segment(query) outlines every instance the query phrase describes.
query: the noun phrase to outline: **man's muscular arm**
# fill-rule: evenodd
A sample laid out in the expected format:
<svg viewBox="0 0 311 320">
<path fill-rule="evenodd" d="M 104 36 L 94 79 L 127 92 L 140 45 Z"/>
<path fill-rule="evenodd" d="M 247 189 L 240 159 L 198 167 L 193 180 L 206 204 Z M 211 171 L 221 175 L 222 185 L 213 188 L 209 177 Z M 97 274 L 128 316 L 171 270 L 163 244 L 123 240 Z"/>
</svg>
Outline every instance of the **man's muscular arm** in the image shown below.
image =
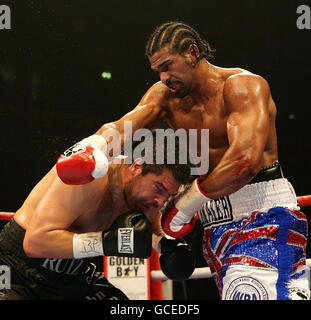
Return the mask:
<svg viewBox="0 0 311 320">
<path fill-rule="evenodd" d="M 36 207 L 31 209 L 32 213 L 31 217 L 27 224 L 23 245 L 24 250 L 27 256 L 34 258 L 87 258 L 101 255 L 112 256 L 116 256 L 120 255 L 143 258 L 149 257 L 151 250 L 151 224 L 142 213 L 133 211 L 125 213 L 117 217 L 108 229 L 102 230 L 101 226 L 102 222 L 95 220 L 92 216 L 86 217 L 91 208 L 95 206 L 102 197 L 97 181 L 81 186 L 69 186 L 61 182 L 56 176 L 55 170 L 51 170 L 48 178 L 38 184 L 32 192 L 32 196 L 40 196 L 41 199 Z M 123 252 L 119 247 L 119 228 L 131 228 L 132 251 Z M 76 222 L 79 231 L 83 227 L 85 232 L 79 233 L 74 233 L 72 227 Z M 79 216 L 85 215 L 82 221 L 78 222 Z M 48 187 L 48 191 L 42 189 Z"/>
<path fill-rule="evenodd" d="M 266 145 L 269 132 L 270 121 L 269 117 L 268 102 L 271 97 L 271 95 L 268 83 L 261 77 L 253 75 L 240 75 L 228 79 L 224 87 L 224 101 L 229 114 L 227 122 L 227 132 L 229 147 L 216 167 L 211 173 L 200 185 L 201 188 L 210 198 L 215 199 L 232 193 L 238 190 L 246 184 L 256 175 L 260 168 L 264 149 Z"/>
<path fill-rule="evenodd" d="M 87 199 L 94 191 L 94 184 L 89 184 L 86 186 L 68 186 L 57 179 L 55 171 L 51 170 L 48 174 L 49 187 L 47 192 L 42 193 L 41 189 L 45 186 L 41 184 L 48 182 L 40 182 L 32 191 L 32 197 L 38 194 L 41 198 L 39 204 L 33 209 L 33 213 L 27 227 L 24 239 L 23 245 L 25 253 L 30 257 L 39 258 L 43 257 L 50 258 L 73 258 L 73 237 L 74 233 L 68 230 L 73 223 L 82 213 L 88 211 L 88 203 Z"/>
<path fill-rule="evenodd" d="M 136 108 L 132 111 L 128 113 L 119 120 L 111 123 L 105 124 L 93 135 L 83 140 L 67 150 L 59 157 L 56 167 L 59 178 L 66 184 L 75 185 L 85 184 L 90 182 L 97 178 L 103 177 L 106 173 L 108 169 L 108 162 L 109 158 L 118 156 L 121 152 L 121 148 L 128 143 L 132 144 L 132 137 L 130 133 L 133 133 L 138 129 L 143 128 L 153 128 L 166 114 L 165 108 L 166 106 L 166 100 L 165 96 L 167 91 L 161 83 L 155 83 L 147 92 L 143 97 Z M 127 131 L 129 133 L 126 137 L 125 121 L 131 126 L 131 130 Z"/>
</svg>

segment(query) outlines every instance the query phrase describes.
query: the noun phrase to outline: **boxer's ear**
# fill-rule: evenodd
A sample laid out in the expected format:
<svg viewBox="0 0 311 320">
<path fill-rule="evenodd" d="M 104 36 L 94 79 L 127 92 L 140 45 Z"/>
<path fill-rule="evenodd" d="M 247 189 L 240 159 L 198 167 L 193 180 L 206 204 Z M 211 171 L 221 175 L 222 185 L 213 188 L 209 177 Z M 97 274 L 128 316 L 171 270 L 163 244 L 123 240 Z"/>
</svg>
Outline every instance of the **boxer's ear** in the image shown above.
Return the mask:
<svg viewBox="0 0 311 320">
<path fill-rule="evenodd" d="M 130 164 L 129 170 L 131 174 L 136 175 L 141 173 L 142 171 L 143 160 L 142 158 L 138 158 L 136 159 L 135 159 L 131 165 Z"/>
<path fill-rule="evenodd" d="M 190 44 L 187 50 L 187 54 L 188 54 L 193 64 L 197 64 L 195 63 L 199 60 L 200 54 L 200 52 L 198 46 L 195 44 Z"/>
</svg>

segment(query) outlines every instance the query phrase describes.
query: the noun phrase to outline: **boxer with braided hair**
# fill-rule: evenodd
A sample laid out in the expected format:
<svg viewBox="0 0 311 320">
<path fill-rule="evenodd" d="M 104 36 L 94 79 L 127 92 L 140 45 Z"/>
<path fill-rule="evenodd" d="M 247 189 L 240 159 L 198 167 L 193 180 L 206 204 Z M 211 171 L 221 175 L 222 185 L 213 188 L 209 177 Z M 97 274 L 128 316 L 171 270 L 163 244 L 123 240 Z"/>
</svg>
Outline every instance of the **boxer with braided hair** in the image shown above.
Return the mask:
<svg viewBox="0 0 311 320">
<path fill-rule="evenodd" d="M 197 59 L 204 59 L 202 58 L 210 59 L 214 57 L 213 54 L 216 51 L 211 48 L 209 43 L 202 39 L 197 31 L 190 26 L 182 22 L 171 21 L 163 24 L 156 29 L 150 36 L 147 43 L 146 48 L 146 54 L 149 58 L 156 52 L 165 46 L 169 46 L 177 52 L 182 55 L 189 46 L 189 45 L 194 44 L 198 47 L 200 53 Z"/>
<path fill-rule="evenodd" d="M 127 139 L 123 129 L 125 121 L 131 121 L 133 132 L 140 128 L 154 128 L 160 120 L 165 119 L 171 128 L 175 130 L 183 129 L 187 131 L 209 129 L 209 139 L 198 138 L 189 145 L 189 153 L 194 156 L 208 152 L 209 160 L 209 170 L 200 173 L 188 189 L 174 198 L 164 211 L 162 217 L 162 227 L 167 234 L 173 237 L 182 237 L 193 229 L 195 215 L 199 213 L 204 230 L 203 252 L 223 299 L 309 299 L 310 295 L 307 276 L 306 256 L 307 230 L 307 221 L 305 216 L 297 205 L 297 200 L 293 187 L 283 174 L 278 158 L 277 135 L 275 122 L 277 111 L 268 82 L 263 77 L 241 68 L 225 68 L 214 65 L 209 61 L 214 51 L 208 43 L 191 26 L 179 21 L 170 21 L 155 28 L 147 43 L 146 52 L 151 68 L 159 77 L 160 81 L 152 85 L 145 94 L 135 109 L 113 123 L 120 133 L 121 140 Z M 105 136 L 106 124 L 97 133 Z M 190 149 L 194 144 L 197 150 Z"/>
</svg>

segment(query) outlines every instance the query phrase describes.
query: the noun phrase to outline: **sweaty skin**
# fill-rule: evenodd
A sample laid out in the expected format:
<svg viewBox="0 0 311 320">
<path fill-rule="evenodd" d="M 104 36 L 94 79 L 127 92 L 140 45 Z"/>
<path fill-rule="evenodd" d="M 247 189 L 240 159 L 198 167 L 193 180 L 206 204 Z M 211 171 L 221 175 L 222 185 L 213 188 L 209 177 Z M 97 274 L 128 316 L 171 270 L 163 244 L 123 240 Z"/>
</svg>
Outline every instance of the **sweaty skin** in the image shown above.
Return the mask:
<svg viewBox="0 0 311 320">
<path fill-rule="evenodd" d="M 165 119 L 173 129 L 209 129 L 209 170 L 200 186 L 208 196 L 215 199 L 233 193 L 249 182 L 261 168 L 271 165 L 278 159 L 276 131 L 275 127 L 276 107 L 271 95 L 268 83 L 261 77 L 239 68 L 219 68 L 204 60 L 198 60 L 196 45 L 190 45 L 186 53 L 182 56 L 171 51 L 168 47 L 164 47 L 149 58 L 152 69 L 159 74 L 161 81 L 153 85 L 145 94 L 135 109 L 116 122 L 103 125 L 97 132 L 111 142 L 110 127 L 119 131 L 122 142 L 128 142 L 130 137 L 125 136 L 124 121 L 131 121 L 133 132 L 140 128 L 154 128 L 160 120 Z M 38 184 L 15 215 L 15 219 L 26 231 L 24 246 L 25 252 L 31 257 L 72 258 L 72 240 L 73 232 L 88 232 L 106 229 L 120 212 L 125 212 L 128 208 L 124 199 L 116 187 L 118 179 L 110 179 L 114 175 L 109 172 L 105 177 L 82 186 L 70 186 L 63 184 L 58 178 L 54 167 Z M 153 176 L 148 188 L 144 183 L 139 183 L 140 189 L 136 194 L 142 194 L 145 190 L 150 191 L 147 202 L 149 207 L 146 211 L 159 228 L 159 221 L 152 204 L 156 201 L 160 204 L 167 199 L 169 195 L 177 192 L 178 185 L 168 177 L 158 177 L 161 181 L 165 181 L 168 192 L 159 199 L 155 199 L 154 192 L 158 192 L 153 185 Z M 204 141 L 197 140 L 198 156 Z"/>
<path fill-rule="evenodd" d="M 209 170 L 200 186 L 207 195 L 214 199 L 230 194 L 238 190 L 250 181 L 262 167 L 270 166 L 278 159 L 276 130 L 275 125 L 276 107 L 271 95 L 269 86 L 265 79 L 240 68 L 222 68 L 212 65 L 205 59 L 197 60 L 197 49 L 196 45 L 190 45 L 184 56 L 170 50 L 168 46 L 161 49 L 149 58 L 151 68 L 159 75 L 161 82 L 156 83 L 148 90 L 134 110 L 112 124 L 121 134 L 122 141 L 127 141 L 128 137 L 124 137 L 123 121 L 132 121 L 133 132 L 140 128 L 154 128 L 161 119 L 166 119 L 171 128 L 176 130 L 182 128 L 186 130 L 193 129 L 209 129 Z M 198 156 L 204 141 L 200 141 L 200 135 L 198 135 Z M 97 132 L 104 135 L 109 124 L 104 126 Z"/>
<path fill-rule="evenodd" d="M 133 210 L 143 211 L 152 224 L 154 234 L 161 234 L 158 211 L 163 205 L 170 195 L 177 193 L 179 185 L 175 180 L 170 170 L 164 169 L 160 175 L 148 173 L 142 177 L 141 173 L 142 167 L 135 162 L 131 165 L 111 164 L 106 176 L 84 185 L 66 185 L 58 177 L 54 166 L 33 189 L 22 206 L 14 215 L 15 221 L 26 230 L 23 246 L 25 252 L 29 257 L 40 258 L 73 258 L 73 247 L 72 242 L 74 233 L 83 233 L 107 230 L 115 219 L 121 214 Z M 126 191 L 127 200 L 124 195 Z M 158 188 L 162 185 L 163 189 Z"/>
</svg>

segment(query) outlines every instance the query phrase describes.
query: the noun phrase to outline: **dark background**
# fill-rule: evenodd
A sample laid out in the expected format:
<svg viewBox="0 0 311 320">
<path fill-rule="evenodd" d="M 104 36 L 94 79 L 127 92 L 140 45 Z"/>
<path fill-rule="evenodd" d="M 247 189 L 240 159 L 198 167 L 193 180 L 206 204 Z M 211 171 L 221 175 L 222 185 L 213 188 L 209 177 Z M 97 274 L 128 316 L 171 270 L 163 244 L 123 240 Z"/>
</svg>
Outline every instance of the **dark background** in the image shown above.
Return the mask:
<svg viewBox="0 0 311 320">
<path fill-rule="evenodd" d="M 241 67 L 263 76 L 269 82 L 273 96 L 278 108 L 277 126 L 278 132 L 279 156 L 285 175 L 294 185 L 297 195 L 310 194 L 311 184 L 309 180 L 311 165 L 309 159 L 310 137 L 310 69 L 311 30 L 300 30 L 296 27 L 297 7 L 302 4 L 311 5 L 310 1 L 279 0 L 191 1 L 180 0 L 154 1 L 52 0 L 5 0 L 0 3 L 11 7 L 11 30 L 0 30 L 0 153 L 1 176 L 0 211 L 17 211 L 33 187 L 55 162 L 60 153 L 77 141 L 93 133 L 104 123 L 116 120 L 134 107 L 151 84 L 158 80 L 150 69 L 144 50 L 147 39 L 155 26 L 169 20 L 182 20 L 196 28 L 202 36 L 217 50 L 213 64 L 224 67 Z M 183 283 L 175 283 L 175 298 L 183 299 L 185 291 L 189 299 L 218 299 L 216 289 L 210 280 L 191 280 Z M 196 253 L 197 266 L 205 266 L 201 255 L 200 225 L 195 233 L 189 236 Z M 101 73 L 107 70 L 113 74 L 111 80 L 103 80 Z M 305 209 L 306 214 L 311 214 L 310 209 Z"/>
</svg>

